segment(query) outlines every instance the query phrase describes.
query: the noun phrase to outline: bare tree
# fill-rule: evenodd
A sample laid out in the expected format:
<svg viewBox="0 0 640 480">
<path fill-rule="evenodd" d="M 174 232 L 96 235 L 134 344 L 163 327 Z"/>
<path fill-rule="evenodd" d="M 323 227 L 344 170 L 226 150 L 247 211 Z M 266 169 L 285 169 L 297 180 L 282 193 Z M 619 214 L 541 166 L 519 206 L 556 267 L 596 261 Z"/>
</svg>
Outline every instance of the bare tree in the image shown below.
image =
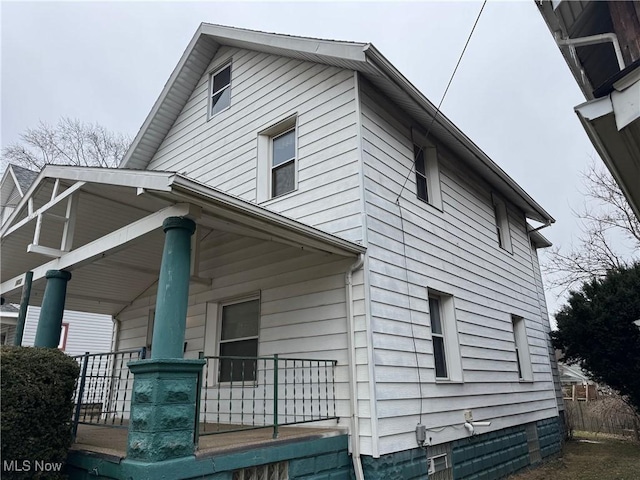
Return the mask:
<svg viewBox="0 0 640 480">
<path fill-rule="evenodd" d="M 39 170 L 48 164 L 107 167 L 116 167 L 126 152 L 130 143 L 130 138 L 124 135 L 112 132 L 100 125 L 81 122 L 80 120 L 64 117 L 54 126 L 41 121 L 37 127 L 27 129 L 20 137 L 20 141 L 11 144 L 2 150 L 2 162 L 4 167 L 8 163 L 13 163 L 34 170 Z"/>
<path fill-rule="evenodd" d="M 581 233 L 576 243 L 567 247 L 561 246 L 553 247 L 547 254 L 547 259 L 544 263 L 543 270 L 546 274 L 547 282 L 550 287 L 559 287 L 561 294 L 580 285 L 587 280 L 604 277 L 608 270 L 629 266 L 638 256 L 640 249 L 640 224 L 615 180 L 605 168 L 592 161 L 583 175 L 584 184 L 586 189 L 584 206 L 580 211 L 574 212 L 581 222 Z M 631 249 L 621 248 L 621 243 L 626 243 Z"/>
</svg>

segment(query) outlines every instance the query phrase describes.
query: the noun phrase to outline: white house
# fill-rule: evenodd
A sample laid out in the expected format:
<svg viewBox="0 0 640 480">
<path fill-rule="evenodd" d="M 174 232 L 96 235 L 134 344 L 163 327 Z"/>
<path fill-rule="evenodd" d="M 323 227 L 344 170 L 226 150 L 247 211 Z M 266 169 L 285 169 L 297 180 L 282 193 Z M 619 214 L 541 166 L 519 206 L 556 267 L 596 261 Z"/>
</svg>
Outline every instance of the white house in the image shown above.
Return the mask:
<svg viewBox="0 0 640 480">
<path fill-rule="evenodd" d="M 202 24 L 183 54 L 118 170 L 47 166 L 2 231 L 3 245 L 12 255 L 2 266 L 2 296 L 15 299 L 27 266 L 34 271 L 35 300 L 41 298 L 46 269 L 70 270 L 66 307 L 114 316 L 117 324 L 116 351 L 153 346 L 155 308 L 164 234 L 159 227 L 167 217 L 188 217 L 195 221 L 183 358 L 208 357 L 199 420 L 207 422 L 212 408 L 229 416 L 229 423 L 240 423 L 241 399 L 267 418 L 274 396 L 257 392 L 255 386 L 275 382 L 272 371 L 256 360 L 234 365 L 228 356 L 308 359 L 337 362 L 329 375 L 326 364 L 314 363 L 307 374 L 317 394 L 323 425 L 348 428 L 348 450 L 352 462 L 333 470 L 348 479 L 350 469 L 359 478 L 427 478 L 482 478 L 498 478 L 560 450 L 563 407 L 536 251 L 550 244 L 528 220 L 547 226 L 555 220 L 451 122 L 395 69 L 373 45 L 296 37 Z M 306 366 L 294 363 L 278 391 L 283 408 L 295 408 Z M 289 478 L 302 478 L 303 466 L 293 447 L 287 458 Z M 267 464 L 277 457 L 265 446 L 257 460 L 237 466 L 237 471 Z M 69 220 L 37 230 L 34 224 L 51 212 Z M 180 474 L 187 478 L 204 466 L 197 457 Z M 73 460 L 79 472 L 92 462 Z"/>
</svg>

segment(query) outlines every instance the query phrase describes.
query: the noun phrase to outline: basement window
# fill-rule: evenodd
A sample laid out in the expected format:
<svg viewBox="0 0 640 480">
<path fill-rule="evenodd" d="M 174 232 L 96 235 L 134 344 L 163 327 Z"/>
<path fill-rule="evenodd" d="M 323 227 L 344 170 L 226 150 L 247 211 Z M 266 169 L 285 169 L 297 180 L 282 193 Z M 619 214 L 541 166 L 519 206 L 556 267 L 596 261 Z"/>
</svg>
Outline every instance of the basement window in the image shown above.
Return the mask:
<svg viewBox="0 0 640 480">
<path fill-rule="evenodd" d="M 233 480 L 288 480 L 288 461 L 280 462 L 244 468 L 233 471 Z"/>
</svg>

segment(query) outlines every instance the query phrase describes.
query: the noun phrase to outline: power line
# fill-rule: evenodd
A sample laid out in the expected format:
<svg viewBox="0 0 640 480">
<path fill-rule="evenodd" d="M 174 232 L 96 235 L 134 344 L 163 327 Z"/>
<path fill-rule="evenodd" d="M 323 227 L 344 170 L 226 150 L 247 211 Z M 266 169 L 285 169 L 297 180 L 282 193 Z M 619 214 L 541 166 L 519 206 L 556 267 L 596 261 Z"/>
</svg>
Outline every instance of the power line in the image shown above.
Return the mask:
<svg viewBox="0 0 640 480">
<path fill-rule="evenodd" d="M 417 371 L 420 399 L 419 423 L 422 424 L 422 415 L 424 398 L 421 374 L 419 360 L 414 329 L 414 325 L 411 306 L 411 295 L 408 271 L 408 264 L 406 248 L 404 221 L 400 199 L 409 177 L 413 171 L 415 164 L 415 159 L 411 168 L 404 182 L 401 190 L 396 200 L 399 212 L 401 223 L 402 245 L 403 249 L 402 253 L 404 264 L 407 287 L 407 292 L 409 304 L 409 318 Z M 427 130 L 426 137 L 428 137 L 432 126 L 440 110 L 442 104 L 460 64 L 481 15 L 487 0 L 484 1 L 461 53 L 438 106 Z M 422 145 L 419 150 L 422 150 Z"/>
<path fill-rule="evenodd" d="M 425 137 L 428 138 L 429 133 L 436 118 L 440 112 L 441 106 L 448 92 L 462 59 L 477 25 L 487 1 L 488 0 L 484 0 L 480 10 L 468 37 L 454 69 L 447 85 L 440 101 L 428 127 Z M 415 159 L 404 181 L 402 188 L 396 200 L 397 203 L 406 186 L 406 184 L 415 166 Z M 419 145 L 420 151 L 423 149 L 423 145 Z"/>
</svg>

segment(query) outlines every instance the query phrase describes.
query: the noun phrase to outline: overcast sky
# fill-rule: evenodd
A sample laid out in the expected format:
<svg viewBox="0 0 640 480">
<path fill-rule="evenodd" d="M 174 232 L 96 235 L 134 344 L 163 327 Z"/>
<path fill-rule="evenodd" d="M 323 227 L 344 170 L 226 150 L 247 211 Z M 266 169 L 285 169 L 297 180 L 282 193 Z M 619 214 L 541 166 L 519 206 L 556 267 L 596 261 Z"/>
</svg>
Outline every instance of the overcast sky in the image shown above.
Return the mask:
<svg viewBox="0 0 640 480">
<path fill-rule="evenodd" d="M 437 106 L 481 6 L 480 2 L 309 3 L 127 2 L 37 3 L 1 1 L 1 143 L 3 147 L 19 139 L 19 133 L 43 120 L 54 124 L 62 116 L 75 117 L 134 137 L 201 21 L 287 34 L 372 43 Z M 488 1 L 457 74 L 443 104 L 442 111 L 553 216 L 557 223 L 541 232 L 556 244 L 568 244 L 578 227 L 570 209 L 582 205 L 580 173 L 596 154 L 572 109 L 584 100 L 533 0 L 519 2 Z M 554 295 L 546 293 L 551 313 L 559 307 Z"/>
</svg>

